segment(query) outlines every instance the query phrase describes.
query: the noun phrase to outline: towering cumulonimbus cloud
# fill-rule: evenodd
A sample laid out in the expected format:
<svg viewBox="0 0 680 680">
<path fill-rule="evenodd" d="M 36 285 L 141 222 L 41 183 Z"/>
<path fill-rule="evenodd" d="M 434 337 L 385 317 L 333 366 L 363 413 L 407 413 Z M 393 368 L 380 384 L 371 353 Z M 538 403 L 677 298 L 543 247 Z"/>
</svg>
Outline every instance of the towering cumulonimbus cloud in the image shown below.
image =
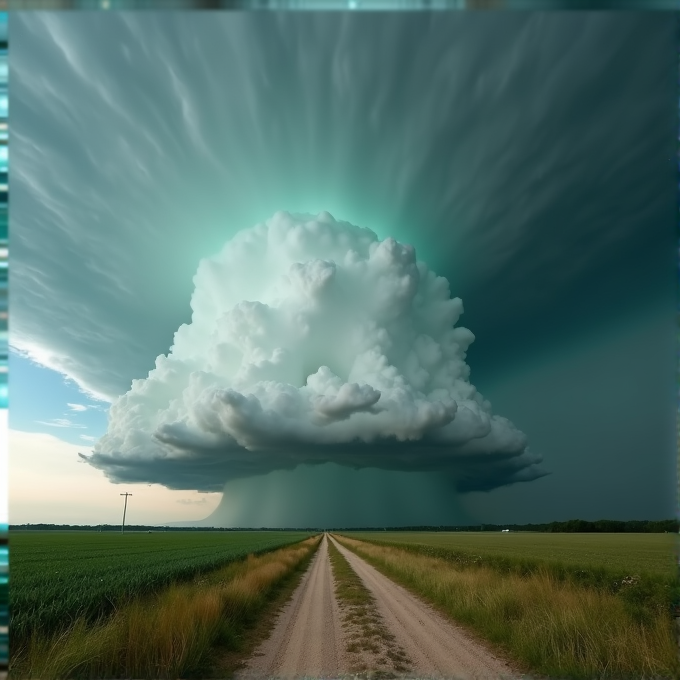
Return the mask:
<svg viewBox="0 0 680 680">
<path fill-rule="evenodd" d="M 470 382 L 465 352 L 475 337 L 468 329 L 455 326 L 464 309 L 460 298 L 451 298 L 448 282 L 417 261 L 414 249 L 390 238 L 380 241 L 373 231 L 336 220 L 326 212 L 313 216 L 279 212 L 267 221 L 238 233 L 218 254 L 201 261 L 194 279 L 192 322 L 179 327 L 168 355 L 158 356 L 155 368 L 110 407 L 108 431 L 86 460 L 116 482 L 156 482 L 175 489 L 221 490 L 227 480 L 308 464 L 330 462 L 357 468 L 369 467 L 398 470 L 446 470 L 460 491 L 482 490 L 546 475 L 537 465 L 541 459 L 528 451 L 526 437 L 507 419 L 491 414 L 491 407 Z"/>
</svg>

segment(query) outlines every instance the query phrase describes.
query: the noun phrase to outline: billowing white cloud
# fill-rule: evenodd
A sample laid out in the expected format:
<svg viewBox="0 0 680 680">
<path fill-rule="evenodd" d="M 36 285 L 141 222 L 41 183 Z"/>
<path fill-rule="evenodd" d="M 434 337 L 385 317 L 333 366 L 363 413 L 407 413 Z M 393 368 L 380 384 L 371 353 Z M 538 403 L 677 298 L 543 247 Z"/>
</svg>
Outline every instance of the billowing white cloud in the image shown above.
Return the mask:
<svg viewBox="0 0 680 680">
<path fill-rule="evenodd" d="M 329 213 L 296 216 L 281 211 L 265 222 L 238 233 L 218 254 L 201 261 L 195 276 L 191 323 L 180 326 L 168 355 L 158 356 L 154 369 L 111 405 L 108 433 L 96 444 L 90 463 L 104 470 L 111 480 L 158 482 L 177 489 L 217 490 L 229 479 L 314 462 L 332 462 L 359 467 L 411 470 L 446 469 L 454 475 L 461 490 L 486 488 L 539 477 L 538 458 L 528 452 L 526 438 L 509 420 L 491 414 L 491 407 L 470 382 L 465 350 L 475 338 L 469 330 L 455 325 L 464 309 L 460 298 L 451 298 L 448 282 L 417 261 L 414 249 L 389 238 L 382 241 L 370 230 L 335 220 Z"/>
</svg>

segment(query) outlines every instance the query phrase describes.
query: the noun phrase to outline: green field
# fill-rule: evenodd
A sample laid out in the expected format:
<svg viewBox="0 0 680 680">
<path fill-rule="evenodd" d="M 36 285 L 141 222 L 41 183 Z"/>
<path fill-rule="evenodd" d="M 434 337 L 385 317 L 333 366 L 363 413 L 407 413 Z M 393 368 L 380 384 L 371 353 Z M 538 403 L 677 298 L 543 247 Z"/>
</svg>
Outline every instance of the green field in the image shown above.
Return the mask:
<svg viewBox="0 0 680 680">
<path fill-rule="evenodd" d="M 13 639 L 20 640 L 34 633 L 50 633 L 61 629 L 80 616 L 95 619 L 108 614 L 118 605 L 138 596 L 157 592 L 172 582 L 185 579 L 254 553 L 260 553 L 302 540 L 311 534 L 304 532 L 165 532 L 120 534 L 111 532 L 10 532 L 10 623 Z"/>
<path fill-rule="evenodd" d="M 590 533 L 586 534 L 568 533 L 502 532 L 347 532 L 346 535 L 359 539 L 411 546 L 422 546 L 486 558 L 503 557 L 515 560 L 532 560 L 557 563 L 572 567 L 595 567 L 617 572 L 633 574 L 645 573 L 650 575 L 674 578 L 677 572 L 677 534 Z"/>
<path fill-rule="evenodd" d="M 353 540 L 344 538 L 346 545 L 382 572 L 514 658 L 531 677 L 576 678 L 649 679 L 680 678 L 675 607 L 680 600 L 679 582 L 668 565 L 677 535 L 621 534 L 560 534 L 424 533 L 353 532 Z"/>
</svg>

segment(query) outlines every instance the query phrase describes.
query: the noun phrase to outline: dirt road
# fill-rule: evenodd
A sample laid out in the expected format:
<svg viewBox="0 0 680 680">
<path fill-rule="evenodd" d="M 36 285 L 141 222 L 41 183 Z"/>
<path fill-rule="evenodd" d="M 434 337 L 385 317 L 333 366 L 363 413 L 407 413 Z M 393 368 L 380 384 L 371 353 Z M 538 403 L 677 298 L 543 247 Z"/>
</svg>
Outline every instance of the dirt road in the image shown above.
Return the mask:
<svg viewBox="0 0 680 680">
<path fill-rule="evenodd" d="M 334 592 L 334 585 L 328 553 L 328 540 L 325 536 L 308 570 L 289 601 L 280 614 L 272 634 L 256 651 L 239 677 L 246 678 L 315 676 L 327 678 L 342 675 L 347 667 L 345 644 L 340 624 L 340 614 Z"/>
<path fill-rule="evenodd" d="M 338 548 L 375 598 L 377 608 L 389 630 L 406 653 L 413 671 L 409 676 L 454 678 L 462 680 L 497 680 L 516 677 L 505 663 L 492 655 L 469 637 L 465 632 L 403 588 L 386 577 L 353 553 L 334 541 Z"/>
<path fill-rule="evenodd" d="M 258 649 L 239 676 L 245 678 L 312 676 L 330 678 L 352 673 L 352 657 L 347 652 L 347 639 L 341 625 L 341 612 L 334 593 L 334 584 L 328 553 L 328 540 L 333 540 L 326 536 L 302 581 L 281 613 L 271 636 Z M 454 678 L 458 680 L 497 680 L 516 677 L 508 666 L 472 640 L 459 628 L 335 541 L 333 541 L 375 598 L 375 606 L 386 628 L 408 656 L 409 677 Z"/>
</svg>

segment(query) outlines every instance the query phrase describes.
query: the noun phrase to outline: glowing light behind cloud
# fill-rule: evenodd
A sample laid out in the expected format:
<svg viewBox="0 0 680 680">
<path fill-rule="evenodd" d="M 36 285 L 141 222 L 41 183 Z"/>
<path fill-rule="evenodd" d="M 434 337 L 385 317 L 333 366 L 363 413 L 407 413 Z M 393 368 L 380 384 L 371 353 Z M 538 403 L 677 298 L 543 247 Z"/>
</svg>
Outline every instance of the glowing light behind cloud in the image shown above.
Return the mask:
<svg viewBox="0 0 680 680">
<path fill-rule="evenodd" d="M 541 459 L 529 452 L 525 435 L 508 420 L 492 414 L 491 407 L 470 382 L 465 356 L 474 334 L 456 324 L 463 311 L 462 300 L 451 297 L 447 281 L 416 260 L 414 248 L 389 238 L 382 241 L 371 230 L 335 220 L 327 211 L 314 216 L 279 212 L 267 221 L 237 234 L 216 256 L 201 260 L 194 282 L 192 323 L 180 326 L 169 353 L 158 357 L 147 378 L 133 381 L 132 389 L 112 405 L 108 430 L 88 460 L 115 481 L 155 481 L 173 488 L 217 490 L 229 479 L 293 468 L 300 464 L 332 462 L 358 468 L 371 467 L 396 470 L 446 470 L 453 475 L 460 490 L 481 489 L 534 479 L 545 474 L 536 465 Z"/>
</svg>

